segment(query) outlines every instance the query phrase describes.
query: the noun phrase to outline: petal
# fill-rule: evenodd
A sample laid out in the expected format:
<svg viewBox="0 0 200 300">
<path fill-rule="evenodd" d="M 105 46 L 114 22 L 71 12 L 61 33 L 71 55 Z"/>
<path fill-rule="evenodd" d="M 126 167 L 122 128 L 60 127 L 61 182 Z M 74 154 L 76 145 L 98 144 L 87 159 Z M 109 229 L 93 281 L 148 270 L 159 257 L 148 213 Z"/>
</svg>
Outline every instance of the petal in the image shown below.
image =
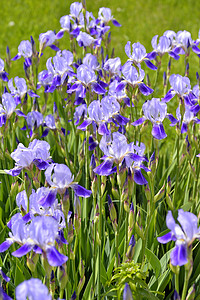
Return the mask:
<svg viewBox="0 0 200 300">
<path fill-rule="evenodd" d="M 94 89 L 95 93 L 100 94 L 105 94 L 106 92 L 107 91 L 98 84 L 99 83 L 94 83 L 93 86 L 93 91 Z"/>
<path fill-rule="evenodd" d="M 147 119 L 144 117 L 141 118 L 132 123 L 131 124 L 131 125 L 136 126 L 140 125 Z"/>
<path fill-rule="evenodd" d="M 170 50 L 169 55 L 176 60 L 179 60 L 180 56 L 174 52 L 172 50 L 171 52 Z"/>
<path fill-rule="evenodd" d="M 6 239 L 8 240 L 4 241 L 1 245 L 0 243 L 0 253 L 4 252 L 12 245 L 14 241 Z"/>
<path fill-rule="evenodd" d="M 6 173 L 12 176 L 18 176 L 21 172 L 22 168 L 17 167 L 15 168 L 14 168 L 10 170 L 4 170 Z"/>
<path fill-rule="evenodd" d="M 140 83 L 139 85 L 139 89 L 142 94 L 146 96 L 151 95 L 149 94 L 153 93 L 154 90 L 147 86 L 143 83 Z"/>
<path fill-rule="evenodd" d="M 71 184 L 71 187 L 74 191 L 77 196 L 83 197 L 85 198 L 90 197 L 90 196 L 92 192 L 93 191 L 88 190 L 83 187 L 79 185 L 74 183 L 75 184 Z"/>
<path fill-rule="evenodd" d="M 200 49 L 195 45 L 193 45 L 192 48 L 193 52 L 197 53 L 195 54 L 200 54 Z"/>
<path fill-rule="evenodd" d="M 12 253 L 13 256 L 18 257 L 22 257 L 22 256 L 27 254 L 28 253 L 32 250 L 33 246 L 28 244 L 25 244 L 17 250 L 13 252 Z"/>
<path fill-rule="evenodd" d="M 153 70 L 157 70 L 157 67 L 152 63 L 148 60 L 144 60 L 144 61 L 148 68 L 152 69 Z"/>
<path fill-rule="evenodd" d="M 113 162 L 112 160 L 105 160 L 105 161 L 93 170 L 93 171 L 99 175 L 107 176 L 110 175 L 113 169 L 112 170 Z"/>
<path fill-rule="evenodd" d="M 85 131 L 88 125 L 90 125 L 92 122 L 93 121 L 88 119 L 86 120 L 82 123 L 82 124 L 77 127 L 77 129 L 79 129 Z"/>
<path fill-rule="evenodd" d="M 167 93 L 163 99 L 162 97 L 162 102 L 169 102 L 175 95 L 175 94 L 172 90 L 171 88 Z"/>
<path fill-rule="evenodd" d="M 170 232 L 161 237 L 158 237 L 157 239 L 160 243 L 165 244 L 172 240 L 172 233 Z"/>
<path fill-rule="evenodd" d="M 50 265 L 54 267 L 55 266 L 60 266 L 65 263 L 68 259 L 68 257 L 64 255 L 59 252 L 58 251 L 55 247 L 52 247 L 48 249 L 46 253 L 48 262 Z"/>
<path fill-rule="evenodd" d="M 176 243 L 176 245 L 174 249 L 172 251 L 170 255 L 171 260 L 171 264 L 175 266 L 181 266 L 185 265 L 188 261 L 187 256 L 187 244 L 185 243 Z"/>
<path fill-rule="evenodd" d="M 49 164 L 49 163 L 41 159 L 34 159 L 33 162 L 40 170 L 46 170 L 48 168 Z"/>
<path fill-rule="evenodd" d="M 146 184 L 148 183 L 144 176 L 143 175 L 140 170 L 134 170 L 134 180 L 137 184 L 142 185 Z"/>
<path fill-rule="evenodd" d="M 167 137 L 167 134 L 166 134 L 162 123 L 158 124 L 154 124 L 153 123 L 152 134 L 155 139 L 159 139 L 159 140 L 163 139 Z"/>
<path fill-rule="evenodd" d="M 122 26 L 119 22 L 114 19 L 112 21 L 113 25 L 117 27 L 121 27 Z"/>
<path fill-rule="evenodd" d="M 115 91 L 117 93 L 121 92 L 125 87 L 126 86 L 126 82 L 122 81 L 124 82 L 120 82 Z"/>
<path fill-rule="evenodd" d="M 184 122 L 183 121 L 181 129 L 181 133 L 186 133 L 188 129 L 188 127 L 186 123 Z"/>
</svg>

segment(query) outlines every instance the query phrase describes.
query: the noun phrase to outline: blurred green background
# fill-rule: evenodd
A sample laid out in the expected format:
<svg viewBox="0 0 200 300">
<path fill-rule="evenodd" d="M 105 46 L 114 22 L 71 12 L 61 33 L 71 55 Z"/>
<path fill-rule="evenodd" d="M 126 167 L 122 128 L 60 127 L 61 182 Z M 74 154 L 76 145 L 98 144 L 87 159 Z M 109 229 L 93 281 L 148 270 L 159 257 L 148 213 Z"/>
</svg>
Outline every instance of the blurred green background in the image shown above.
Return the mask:
<svg viewBox="0 0 200 300">
<path fill-rule="evenodd" d="M 185 29 L 191 32 L 193 40 L 197 38 L 200 27 L 200 1 L 196 0 L 142 0 L 138 1 L 132 0 L 86 0 L 87 10 L 92 11 L 95 17 L 97 17 L 99 7 L 110 7 L 112 11 L 113 16 L 122 24 L 122 28 L 117 28 L 111 25 L 112 37 L 112 44 L 115 48 L 115 55 L 120 56 L 123 62 L 127 59 L 124 51 L 124 47 L 127 41 L 135 42 L 139 41 L 146 47 L 147 51 L 151 51 L 151 40 L 154 35 L 162 35 L 164 31 L 170 29 L 176 31 Z M 22 40 L 28 40 L 31 34 L 37 42 L 38 47 L 38 38 L 39 34 L 48 30 L 54 30 L 58 31 L 60 27 L 59 21 L 62 16 L 68 14 L 70 5 L 74 1 L 58 0 L 53 1 L 37 0 L 1 0 L 0 25 L 0 57 L 5 59 L 6 53 L 6 46 L 10 46 L 11 57 L 16 56 L 18 46 Z M 52 49 L 49 55 L 55 56 L 55 52 Z M 23 65 L 22 59 L 20 65 Z"/>
</svg>

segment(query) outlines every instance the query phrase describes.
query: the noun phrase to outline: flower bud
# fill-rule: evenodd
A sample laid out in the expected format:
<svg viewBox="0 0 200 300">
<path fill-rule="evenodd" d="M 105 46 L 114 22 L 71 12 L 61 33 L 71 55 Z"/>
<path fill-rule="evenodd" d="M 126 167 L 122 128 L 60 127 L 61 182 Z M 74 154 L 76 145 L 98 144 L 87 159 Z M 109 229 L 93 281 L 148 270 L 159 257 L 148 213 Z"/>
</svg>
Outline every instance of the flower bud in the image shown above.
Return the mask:
<svg viewBox="0 0 200 300">
<path fill-rule="evenodd" d="M 113 187 L 112 190 L 112 194 L 115 200 L 116 198 L 116 200 L 120 199 L 120 197 L 119 193 L 117 189 Z"/>
<path fill-rule="evenodd" d="M 85 274 L 85 270 L 83 262 L 83 261 L 81 258 L 79 265 L 79 273 L 81 278 L 83 278 L 84 274 Z"/>
<path fill-rule="evenodd" d="M 133 298 L 131 290 L 128 284 L 129 283 L 125 283 L 125 285 L 123 293 L 123 300 L 133 300 Z"/>
<path fill-rule="evenodd" d="M 57 273 L 57 277 L 60 287 L 61 290 L 65 288 L 68 280 L 68 276 L 66 271 L 66 267 L 65 265 L 63 266 L 59 266 L 58 269 Z"/>
<path fill-rule="evenodd" d="M 126 255 L 129 260 L 132 260 L 134 255 L 135 250 L 134 245 L 135 247 L 135 239 L 134 235 L 132 235 L 129 243 L 128 250 L 126 254 Z"/>
<path fill-rule="evenodd" d="M 81 277 L 80 280 L 78 284 L 77 293 L 79 295 L 81 291 L 82 290 L 85 283 L 85 275 L 82 279 Z"/>
</svg>

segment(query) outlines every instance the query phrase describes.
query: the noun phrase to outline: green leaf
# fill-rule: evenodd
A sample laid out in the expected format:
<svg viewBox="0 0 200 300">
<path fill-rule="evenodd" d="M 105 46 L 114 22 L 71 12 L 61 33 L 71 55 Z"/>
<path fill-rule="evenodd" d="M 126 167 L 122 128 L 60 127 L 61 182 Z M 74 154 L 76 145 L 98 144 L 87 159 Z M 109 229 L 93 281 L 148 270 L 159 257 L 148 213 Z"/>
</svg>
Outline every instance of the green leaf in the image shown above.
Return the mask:
<svg viewBox="0 0 200 300">
<path fill-rule="evenodd" d="M 161 264 L 159 260 L 155 254 L 150 250 L 146 248 L 145 249 L 145 253 L 147 257 L 148 261 L 151 265 L 154 271 L 157 278 L 158 278 L 159 274 L 160 276 L 161 270 Z"/>
<path fill-rule="evenodd" d="M 93 273 L 92 273 L 86 287 L 84 292 L 83 297 L 82 299 L 85 300 L 90 300 L 91 299 L 90 296 L 92 285 L 92 283 Z"/>
</svg>

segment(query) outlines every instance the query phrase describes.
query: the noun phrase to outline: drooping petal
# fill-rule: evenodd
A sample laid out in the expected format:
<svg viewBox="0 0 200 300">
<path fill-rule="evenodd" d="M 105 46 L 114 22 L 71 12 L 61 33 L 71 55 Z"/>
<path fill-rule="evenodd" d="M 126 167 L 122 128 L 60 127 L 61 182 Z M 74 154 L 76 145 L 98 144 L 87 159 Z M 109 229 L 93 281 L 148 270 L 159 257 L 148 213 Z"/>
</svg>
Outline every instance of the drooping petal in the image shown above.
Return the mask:
<svg viewBox="0 0 200 300">
<path fill-rule="evenodd" d="M 21 173 L 22 169 L 23 168 L 16 167 L 10 170 L 4 170 L 6 173 L 14 177 L 15 176 L 17 176 Z"/>
<path fill-rule="evenodd" d="M 73 183 L 72 185 L 71 183 L 71 186 L 77 196 L 83 197 L 85 198 L 90 197 L 90 196 L 92 192 L 93 191 L 88 190 L 81 186 L 77 184 Z"/>
<path fill-rule="evenodd" d="M 169 102 L 175 95 L 175 94 L 172 90 L 171 88 L 167 93 L 163 99 L 162 97 L 162 102 Z"/>
<path fill-rule="evenodd" d="M 137 184 L 142 185 L 149 183 L 147 181 L 141 172 L 141 170 L 134 170 L 134 180 Z"/>
<path fill-rule="evenodd" d="M 112 170 L 113 162 L 112 160 L 105 160 L 103 163 L 96 167 L 93 171 L 99 175 L 107 176 L 111 174 L 113 169 Z"/>
<path fill-rule="evenodd" d="M 169 55 L 176 60 L 179 60 L 180 56 L 174 52 L 172 50 L 171 52 L 170 50 Z"/>
<path fill-rule="evenodd" d="M 20 247 L 20 248 L 13 252 L 12 253 L 13 256 L 17 257 L 21 257 L 25 255 L 31 251 L 33 247 L 33 246 L 28 244 L 24 244 L 24 245 Z"/>
<path fill-rule="evenodd" d="M 152 69 L 153 70 L 157 70 L 157 67 L 152 63 L 150 63 L 152 62 L 148 60 L 144 60 L 144 61 L 148 68 Z"/>
<path fill-rule="evenodd" d="M 157 238 L 157 239 L 160 243 L 165 244 L 172 240 L 172 233 L 170 232 L 168 233 L 163 236 Z"/>
<path fill-rule="evenodd" d="M 117 21 L 114 19 L 112 21 L 113 25 L 117 27 L 121 27 L 121 24 Z"/>
<path fill-rule="evenodd" d="M 52 247 L 48 249 L 46 253 L 48 262 L 51 266 L 55 267 L 56 266 L 60 266 L 65 263 L 68 259 L 68 257 L 64 255 L 59 252 L 58 251 L 55 247 Z"/>
<path fill-rule="evenodd" d="M 152 133 L 153 137 L 160 140 L 166 138 L 167 136 L 167 134 L 166 134 L 162 123 L 158 124 L 153 124 Z"/>
<path fill-rule="evenodd" d="M 175 247 L 172 251 L 170 255 L 171 260 L 171 264 L 175 266 L 181 266 L 185 265 L 188 261 L 187 256 L 187 245 L 186 243 L 182 243 L 176 242 L 176 246 Z"/>
<path fill-rule="evenodd" d="M 4 241 L 1 245 L 0 243 L 0 253 L 4 252 L 12 245 L 14 241 L 6 239 L 8 240 Z"/>
<path fill-rule="evenodd" d="M 144 117 L 141 118 L 132 123 L 131 124 L 131 125 L 136 126 L 140 125 L 147 119 Z"/>
<path fill-rule="evenodd" d="M 139 89 L 142 94 L 146 96 L 147 96 L 153 93 L 154 90 L 147 86 L 143 83 L 140 83 L 139 85 Z"/>
<path fill-rule="evenodd" d="M 92 122 L 93 121 L 88 119 L 86 120 L 82 123 L 82 124 L 77 127 L 77 129 L 79 129 L 85 131 L 88 125 L 89 126 Z"/>
</svg>

